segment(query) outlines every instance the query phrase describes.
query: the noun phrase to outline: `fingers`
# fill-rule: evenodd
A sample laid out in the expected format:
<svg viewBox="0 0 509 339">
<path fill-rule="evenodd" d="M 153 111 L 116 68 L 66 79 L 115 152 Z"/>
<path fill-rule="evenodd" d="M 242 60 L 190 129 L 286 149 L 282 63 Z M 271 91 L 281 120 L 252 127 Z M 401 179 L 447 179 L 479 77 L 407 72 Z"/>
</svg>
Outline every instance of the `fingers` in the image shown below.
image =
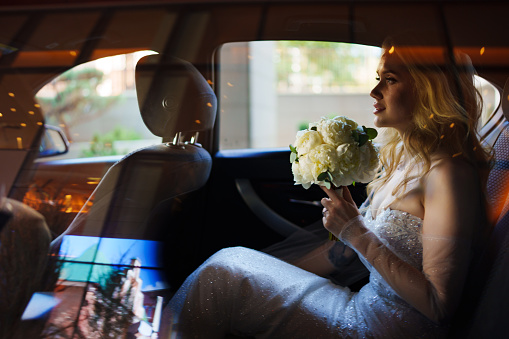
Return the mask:
<svg viewBox="0 0 509 339">
<path fill-rule="evenodd" d="M 324 211 L 321 212 L 325 212 L 325 210 L 331 209 L 333 205 L 333 203 L 331 199 L 329 198 L 322 198 L 321 201 L 322 206 L 324 206 Z"/>
<path fill-rule="evenodd" d="M 322 190 L 328 195 L 328 198 L 322 198 L 321 202 L 325 209 L 331 209 L 335 206 L 338 207 L 351 205 L 356 207 L 356 204 L 352 197 L 351 193 L 347 187 L 341 187 L 341 189 L 332 190 L 325 187 L 321 186 Z"/>
<path fill-rule="evenodd" d="M 338 198 L 342 198 L 342 191 L 344 191 L 343 187 L 341 187 L 337 189 L 329 189 L 323 186 L 320 186 L 322 190 L 326 193 L 331 200 L 336 201 L 340 199 Z"/>
<path fill-rule="evenodd" d="M 346 189 L 343 189 L 343 198 L 347 201 L 353 204 L 355 204 L 355 203 L 351 194 L 350 190 L 348 188 L 344 188 Z"/>
</svg>

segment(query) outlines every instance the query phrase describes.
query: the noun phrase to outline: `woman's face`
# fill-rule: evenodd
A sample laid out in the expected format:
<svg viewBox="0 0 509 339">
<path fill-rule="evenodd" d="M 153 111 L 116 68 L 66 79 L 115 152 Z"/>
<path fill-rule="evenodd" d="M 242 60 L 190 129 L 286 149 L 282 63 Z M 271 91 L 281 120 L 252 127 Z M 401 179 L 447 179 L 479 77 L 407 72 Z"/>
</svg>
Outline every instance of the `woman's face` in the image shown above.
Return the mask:
<svg viewBox="0 0 509 339">
<path fill-rule="evenodd" d="M 376 101 L 374 105 L 375 108 L 373 112 L 375 116 L 373 124 L 377 127 L 393 127 L 403 134 L 410 125 L 411 120 L 416 101 L 414 87 L 414 80 L 399 57 L 394 53 L 385 52 L 382 56 L 377 71 L 379 83 L 373 89 L 370 94 Z"/>
</svg>

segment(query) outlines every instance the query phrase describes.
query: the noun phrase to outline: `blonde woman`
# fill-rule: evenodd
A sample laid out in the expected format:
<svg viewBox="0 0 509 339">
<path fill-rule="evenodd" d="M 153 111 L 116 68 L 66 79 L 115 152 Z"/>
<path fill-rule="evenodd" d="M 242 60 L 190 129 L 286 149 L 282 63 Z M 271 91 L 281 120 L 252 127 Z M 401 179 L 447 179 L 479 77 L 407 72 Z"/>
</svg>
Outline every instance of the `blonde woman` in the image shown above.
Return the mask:
<svg viewBox="0 0 509 339">
<path fill-rule="evenodd" d="M 293 265 L 262 253 L 240 247 L 221 250 L 209 259 L 188 278 L 166 309 L 168 330 L 184 338 L 223 338 L 227 333 L 260 338 L 354 338 L 361 337 L 406 338 L 420 337 L 437 338 L 446 336 L 450 322 L 457 310 L 477 243 L 486 228 L 483 191 L 489 156 L 479 144 L 475 130 L 480 111 L 477 94 L 473 84 L 473 74 L 466 59 L 451 60 L 460 67 L 441 67 L 425 53 L 386 42 L 377 72 L 379 81 L 370 94 L 374 99 L 374 125 L 384 129 L 384 143 L 381 148 L 382 173 L 369 187 L 370 197 L 361 210 L 357 208 L 348 190 L 324 190 L 328 197 L 323 199 L 323 226 L 341 240 L 336 244 L 328 243 L 300 259 Z M 336 265 L 346 253 L 356 254 L 370 273 L 370 281 L 356 293 L 321 276 L 337 269 Z"/>
</svg>

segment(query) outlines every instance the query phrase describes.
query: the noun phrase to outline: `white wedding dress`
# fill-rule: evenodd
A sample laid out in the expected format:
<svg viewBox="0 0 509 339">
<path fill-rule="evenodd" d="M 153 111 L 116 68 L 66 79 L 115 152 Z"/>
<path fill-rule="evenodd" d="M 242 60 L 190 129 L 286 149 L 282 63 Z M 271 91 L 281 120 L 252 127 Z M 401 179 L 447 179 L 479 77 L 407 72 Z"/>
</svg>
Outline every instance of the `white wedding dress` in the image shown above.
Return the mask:
<svg viewBox="0 0 509 339">
<path fill-rule="evenodd" d="M 224 338 L 226 333 L 259 338 L 437 338 L 445 336 L 447 329 L 428 318 L 400 297 L 366 259 L 360 258 L 370 271 L 370 281 L 357 292 L 352 292 L 349 288 L 336 285 L 329 280 L 303 270 L 267 254 L 241 247 L 220 250 L 199 267 L 185 282 L 166 307 L 163 322 L 163 338 Z M 364 226 L 381 241 L 383 245 L 406 263 L 423 273 L 423 238 L 421 234 L 422 220 L 405 212 L 389 209 L 382 211 L 373 220 L 369 207 L 363 218 Z M 412 276 L 406 277 L 404 273 L 397 272 L 399 290 L 406 289 L 410 294 L 414 288 Z M 440 264 L 448 265 L 441 257 Z M 393 265 L 391 269 L 399 269 Z"/>
</svg>

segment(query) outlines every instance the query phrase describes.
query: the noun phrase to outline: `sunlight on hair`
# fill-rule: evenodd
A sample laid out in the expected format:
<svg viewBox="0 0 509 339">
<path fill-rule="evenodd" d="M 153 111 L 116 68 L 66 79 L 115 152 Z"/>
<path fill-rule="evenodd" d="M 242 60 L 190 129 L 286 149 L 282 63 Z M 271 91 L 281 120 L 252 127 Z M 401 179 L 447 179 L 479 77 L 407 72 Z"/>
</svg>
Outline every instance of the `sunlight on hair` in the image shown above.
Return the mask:
<svg viewBox="0 0 509 339">
<path fill-rule="evenodd" d="M 393 47 L 392 45 L 388 52 L 390 54 L 394 53 L 395 49 L 394 45 Z"/>
</svg>

